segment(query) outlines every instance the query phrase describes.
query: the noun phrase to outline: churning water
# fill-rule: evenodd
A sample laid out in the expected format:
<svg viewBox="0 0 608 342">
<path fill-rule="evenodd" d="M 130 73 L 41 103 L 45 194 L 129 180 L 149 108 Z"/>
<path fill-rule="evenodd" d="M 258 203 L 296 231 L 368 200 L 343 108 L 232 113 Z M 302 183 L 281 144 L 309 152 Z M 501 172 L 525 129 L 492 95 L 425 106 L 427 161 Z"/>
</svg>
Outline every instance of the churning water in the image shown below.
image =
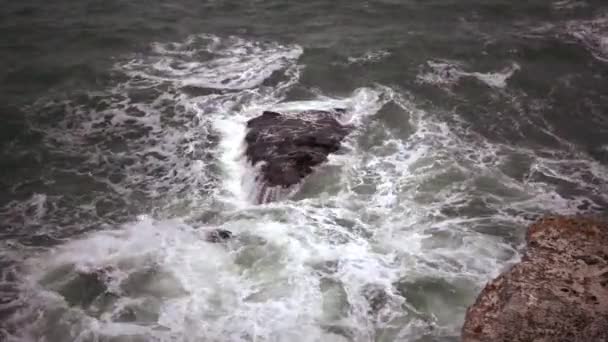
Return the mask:
<svg viewBox="0 0 608 342">
<path fill-rule="evenodd" d="M 496 23 L 509 33 L 500 34 L 485 26 L 493 11 L 474 1 L 426 8 L 426 16 L 454 13 L 460 26 L 450 34 L 415 20 L 404 29 L 395 18 L 382 32 L 382 16 L 399 7 L 404 17 L 414 4 L 373 1 L 350 6 L 343 16 L 320 11 L 331 2 L 315 1 L 285 15 L 297 23 L 277 19 L 276 29 L 285 29 L 284 37 L 265 33 L 272 29 L 244 18 L 242 24 L 256 33 L 217 27 L 222 33 L 187 33 L 115 55 L 95 85 L 58 81 L 43 95 L 36 89 L 7 91 L 15 105 L 24 92 L 33 99 L 9 110 L 13 121 L 2 149 L 4 165 L 1 216 L 0 340 L 14 341 L 457 341 L 464 313 L 486 281 L 519 258 L 525 226 L 542 214 L 604 213 L 608 200 L 608 121 L 606 104 L 608 23 L 597 5 L 579 1 L 533 2 L 551 15 Z M 267 110 L 288 111 L 346 108 L 345 120 L 356 127 L 338 152 L 295 189 L 276 195 L 280 200 L 265 205 L 255 205 L 255 168 L 243 159 L 245 122 Z M 210 2 L 210 9 L 263 17 L 281 9 L 257 3 L 227 8 L 228 2 Z M 225 243 L 210 243 L 205 234 L 216 229 L 230 230 L 235 236 Z M 372 21 L 369 16 L 378 16 L 368 30 L 341 17 Z M 311 13 L 319 11 L 307 24 L 296 22 L 297 15 Z M 17 61 L 5 61 L 18 76 Z M 360 37 L 341 30 L 345 27 L 361 33 Z M 69 76 L 84 80 L 88 71 Z"/>
</svg>

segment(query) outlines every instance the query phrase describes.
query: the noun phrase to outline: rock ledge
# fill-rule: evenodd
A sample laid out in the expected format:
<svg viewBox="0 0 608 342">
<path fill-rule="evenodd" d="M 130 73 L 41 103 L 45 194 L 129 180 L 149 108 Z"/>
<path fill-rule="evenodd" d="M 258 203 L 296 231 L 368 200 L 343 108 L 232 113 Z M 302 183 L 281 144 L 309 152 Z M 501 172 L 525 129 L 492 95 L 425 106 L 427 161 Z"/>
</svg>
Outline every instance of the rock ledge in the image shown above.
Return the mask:
<svg viewBox="0 0 608 342">
<path fill-rule="evenodd" d="M 462 333 L 463 342 L 500 341 L 578 341 L 582 342 L 599 341 L 608 341 L 608 224 L 589 218 L 550 217 L 541 220 L 530 227 L 527 234 L 527 251 L 520 262 L 486 285 L 474 304 L 468 309 Z"/>
<path fill-rule="evenodd" d="M 277 199 L 267 195 L 271 189 L 286 189 L 297 184 L 305 177 L 312 173 L 314 167 L 326 161 L 329 154 L 338 151 L 345 136 L 351 131 L 352 127 L 340 123 L 338 119 L 345 111 L 341 109 L 335 109 L 330 111 L 309 111 L 287 114 L 266 111 L 261 115 L 248 121 L 247 125 L 248 131 L 245 138 L 246 146 L 245 154 L 249 162 L 254 165 L 258 165 L 260 173 L 256 180 L 264 186 L 256 197 L 259 204 Z"/>
</svg>

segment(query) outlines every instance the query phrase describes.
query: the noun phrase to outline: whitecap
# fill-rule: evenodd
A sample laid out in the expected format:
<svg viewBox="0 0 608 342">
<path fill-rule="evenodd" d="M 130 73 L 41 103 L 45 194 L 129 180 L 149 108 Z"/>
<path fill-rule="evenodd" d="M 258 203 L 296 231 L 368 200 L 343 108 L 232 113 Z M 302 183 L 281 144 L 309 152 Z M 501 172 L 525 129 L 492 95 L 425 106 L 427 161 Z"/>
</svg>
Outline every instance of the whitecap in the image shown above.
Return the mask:
<svg viewBox="0 0 608 342">
<path fill-rule="evenodd" d="M 492 88 L 501 89 L 507 87 L 507 80 L 512 77 L 515 72 L 521 69 L 517 63 L 514 63 L 500 71 L 484 73 L 478 72 L 467 72 L 463 70 L 464 65 L 462 63 L 450 61 L 428 61 L 427 64 L 431 71 L 417 75 L 418 82 L 441 86 L 450 87 L 456 84 L 462 77 L 472 77 Z"/>
<path fill-rule="evenodd" d="M 358 64 L 375 63 L 380 61 L 390 56 L 391 54 L 389 51 L 381 49 L 382 50 L 377 50 L 369 51 L 360 56 L 352 57 L 347 57 L 348 64 Z"/>
</svg>

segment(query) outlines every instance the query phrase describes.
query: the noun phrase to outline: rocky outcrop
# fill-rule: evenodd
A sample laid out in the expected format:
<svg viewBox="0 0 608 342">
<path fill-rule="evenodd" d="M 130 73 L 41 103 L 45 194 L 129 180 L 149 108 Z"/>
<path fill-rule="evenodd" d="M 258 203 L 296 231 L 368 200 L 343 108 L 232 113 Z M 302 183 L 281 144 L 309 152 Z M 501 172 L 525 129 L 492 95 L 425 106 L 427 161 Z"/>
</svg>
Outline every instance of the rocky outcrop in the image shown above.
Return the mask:
<svg viewBox="0 0 608 342">
<path fill-rule="evenodd" d="M 332 111 L 307 111 L 288 115 L 274 112 L 266 111 L 261 115 L 247 122 L 248 132 L 245 138 L 247 146 L 245 154 L 248 160 L 254 165 L 260 163 L 258 181 L 265 187 L 257 197 L 257 202 L 266 202 L 274 199 L 266 195 L 268 188 L 288 188 L 300 182 L 303 178 L 312 173 L 314 167 L 326 161 L 329 154 L 336 152 L 340 148 L 341 142 L 350 131 L 351 127 L 341 124 L 337 119 L 345 112 L 339 108 Z"/>
<path fill-rule="evenodd" d="M 573 342 L 608 341 L 608 224 L 586 218 L 553 217 L 540 220 L 529 228 L 527 235 L 527 250 L 522 261 L 486 285 L 474 305 L 468 309 L 462 334 L 464 342 L 532 341 L 564 341 Z"/>
</svg>

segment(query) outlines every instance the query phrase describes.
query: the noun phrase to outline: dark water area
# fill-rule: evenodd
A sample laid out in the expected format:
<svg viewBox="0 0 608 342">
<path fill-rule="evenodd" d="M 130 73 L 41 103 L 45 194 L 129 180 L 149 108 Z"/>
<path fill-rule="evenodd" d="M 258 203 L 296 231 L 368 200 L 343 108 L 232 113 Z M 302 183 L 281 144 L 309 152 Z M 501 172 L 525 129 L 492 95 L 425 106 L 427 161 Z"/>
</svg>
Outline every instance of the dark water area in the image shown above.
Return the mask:
<svg viewBox="0 0 608 342">
<path fill-rule="evenodd" d="M 457 341 L 464 313 L 484 283 L 520 257 L 525 227 L 543 214 L 608 214 L 608 4 L 603 1 L 404 0 L 338 1 L 57 1 L 6 1 L 0 9 L 0 259 L 0 340 L 17 341 L 200 341 Z M 348 123 L 357 126 L 339 153 L 280 202 L 257 206 L 251 200 L 254 170 L 241 158 L 245 122 L 265 110 L 292 110 L 346 108 Z M 236 236 L 223 246 L 207 242 L 202 233 L 215 229 L 229 229 Z"/>
</svg>

